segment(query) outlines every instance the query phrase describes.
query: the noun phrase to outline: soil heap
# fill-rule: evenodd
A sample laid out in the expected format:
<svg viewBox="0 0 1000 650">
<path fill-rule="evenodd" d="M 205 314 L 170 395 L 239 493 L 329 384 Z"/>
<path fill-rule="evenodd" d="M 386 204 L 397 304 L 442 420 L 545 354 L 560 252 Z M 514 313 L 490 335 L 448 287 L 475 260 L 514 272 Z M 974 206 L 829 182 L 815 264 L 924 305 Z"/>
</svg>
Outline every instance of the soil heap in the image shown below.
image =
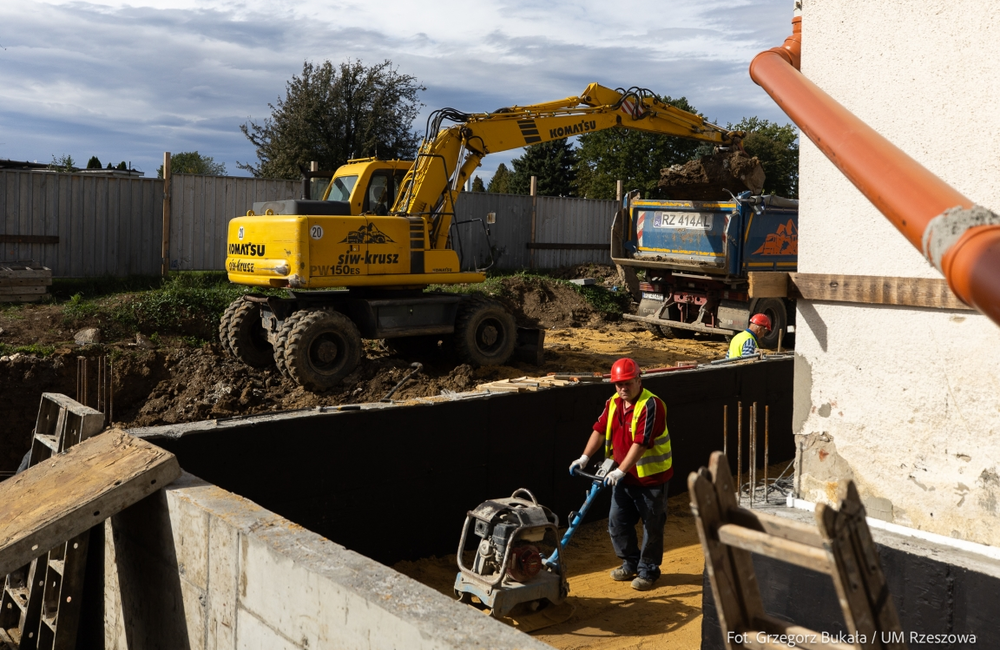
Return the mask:
<svg viewBox="0 0 1000 650">
<path fill-rule="evenodd" d="M 718 152 L 692 160 L 682 165 L 675 165 L 661 170 L 661 176 L 658 187 L 666 197 L 677 200 L 710 201 L 728 197 L 729 192 L 736 194 L 749 189 L 753 194 L 759 194 L 762 190 L 765 178 L 764 171 L 757 157 L 752 157 L 740 150 Z"/>
</svg>

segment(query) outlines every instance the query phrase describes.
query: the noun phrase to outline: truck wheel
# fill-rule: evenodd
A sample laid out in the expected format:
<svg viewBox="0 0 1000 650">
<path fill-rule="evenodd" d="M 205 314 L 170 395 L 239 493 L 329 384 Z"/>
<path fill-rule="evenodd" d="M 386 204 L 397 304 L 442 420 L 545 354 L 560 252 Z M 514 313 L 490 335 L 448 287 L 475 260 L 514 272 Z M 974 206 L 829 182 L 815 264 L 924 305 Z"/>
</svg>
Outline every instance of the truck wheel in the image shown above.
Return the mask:
<svg viewBox="0 0 1000 650">
<path fill-rule="evenodd" d="M 512 354 L 516 343 L 516 324 L 513 318 L 499 302 L 480 296 L 473 296 L 460 303 L 455 324 L 455 350 L 460 360 L 473 366 L 498 365 L 506 363 Z"/>
<path fill-rule="evenodd" d="M 240 305 L 244 302 L 242 297 L 235 300 L 228 306 L 220 319 L 219 330 L 219 340 L 224 355 L 234 355 L 229 338 L 229 326 L 233 314 Z"/>
<path fill-rule="evenodd" d="M 308 391 L 319 392 L 336 387 L 340 381 L 355 369 L 360 359 L 362 344 L 360 333 L 355 325 L 347 316 L 329 309 L 306 310 L 291 329 L 285 345 L 284 361 L 291 379 Z"/>
<path fill-rule="evenodd" d="M 285 353 L 286 345 L 292 329 L 298 321 L 306 312 L 302 311 L 296 311 L 289 315 L 282 323 L 278 331 L 273 348 L 273 355 L 276 366 L 281 376 L 285 378 L 291 379 L 285 361 Z"/>
<path fill-rule="evenodd" d="M 788 322 L 788 318 L 785 304 L 783 300 L 775 298 L 766 298 L 758 300 L 754 307 L 753 313 L 763 313 L 770 319 L 772 326 L 772 330 L 760 339 L 761 346 L 768 349 L 776 349 L 778 341 L 779 332 L 783 331 L 787 326 Z"/>
<path fill-rule="evenodd" d="M 228 337 L 229 344 L 234 356 L 249 366 L 255 368 L 266 368 L 274 365 L 273 349 L 261 324 L 260 306 L 250 301 L 242 301 L 237 307 L 229 320 Z"/>
<path fill-rule="evenodd" d="M 664 325 L 663 326 L 659 326 L 663 336 L 667 338 L 685 339 L 689 339 L 693 338 L 696 332 L 693 330 L 672 327 Z"/>
</svg>

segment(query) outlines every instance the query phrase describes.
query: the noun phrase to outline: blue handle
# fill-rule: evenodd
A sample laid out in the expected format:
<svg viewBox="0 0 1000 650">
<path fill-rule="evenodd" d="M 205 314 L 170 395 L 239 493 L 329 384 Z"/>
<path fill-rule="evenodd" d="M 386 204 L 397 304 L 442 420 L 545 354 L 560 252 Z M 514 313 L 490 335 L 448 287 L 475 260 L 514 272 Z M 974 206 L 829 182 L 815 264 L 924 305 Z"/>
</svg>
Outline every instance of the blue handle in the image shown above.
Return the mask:
<svg viewBox="0 0 1000 650">
<path fill-rule="evenodd" d="M 565 547 L 568 543 L 584 518 L 596 497 L 604 487 L 604 483 L 595 481 L 592 485 L 582 506 L 575 514 L 559 545 L 551 555 L 543 560 L 544 564 L 550 566 L 558 566 L 558 558 L 560 549 Z"/>
</svg>

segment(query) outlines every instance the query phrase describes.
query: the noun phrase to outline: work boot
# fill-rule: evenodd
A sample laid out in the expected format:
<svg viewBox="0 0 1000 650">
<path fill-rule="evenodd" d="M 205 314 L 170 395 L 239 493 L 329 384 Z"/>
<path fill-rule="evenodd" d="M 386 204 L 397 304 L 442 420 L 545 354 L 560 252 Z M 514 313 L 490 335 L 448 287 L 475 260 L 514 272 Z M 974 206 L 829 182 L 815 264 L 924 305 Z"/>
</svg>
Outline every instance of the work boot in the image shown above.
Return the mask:
<svg viewBox="0 0 1000 650">
<path fill-rule="evenodd" d="M 647 591 L 653 589 L 655 581 L 650 579 L 639 576 L 632 580 L 631 585 L 633 589 L 640 591 Z"/>
<path fill-rule="evenodd" d="M 632 570 L 632 571 L 627 570 L 624 566 L 611 570 L 610 577 L 615 581 L 622 582 L 630 580 L 636 575 L 636 571 Z"/>
</svg>

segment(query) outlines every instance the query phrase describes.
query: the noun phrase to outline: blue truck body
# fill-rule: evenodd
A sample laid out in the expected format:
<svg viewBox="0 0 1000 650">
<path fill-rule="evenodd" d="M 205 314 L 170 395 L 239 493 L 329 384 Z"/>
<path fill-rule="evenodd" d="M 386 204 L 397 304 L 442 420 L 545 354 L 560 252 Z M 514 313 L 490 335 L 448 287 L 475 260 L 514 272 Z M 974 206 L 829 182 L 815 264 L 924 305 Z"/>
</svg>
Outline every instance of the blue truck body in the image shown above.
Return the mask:
<svg viewBox="0 0 1000 650">
<path fill-rule="evenodd" d="M 728 201 L 710 202 L 667 200 L 633 200 L 616 218 L 612 239 L 612 258 L 617 264 L 646 272 L 639 286 L 641 298 L 637 315 L 630 318 L 644 323 L 652 332 L 670 337 L 688 337 L 699 331 L 729 335 L 745 329 L 752 313 L 766 313 L 773 323 L 772 332 L 761 341 L 764 347 L 775 348 L 781 336 L 787 341 L 794 330 L 794 303 L 786 298 L 751 298 L 749 294 L 749 273 L 772 271 L 794 272 L 797 267 L 798 201 L 774 196 L 751 196 L 747 193 Z"/>
</svg>

